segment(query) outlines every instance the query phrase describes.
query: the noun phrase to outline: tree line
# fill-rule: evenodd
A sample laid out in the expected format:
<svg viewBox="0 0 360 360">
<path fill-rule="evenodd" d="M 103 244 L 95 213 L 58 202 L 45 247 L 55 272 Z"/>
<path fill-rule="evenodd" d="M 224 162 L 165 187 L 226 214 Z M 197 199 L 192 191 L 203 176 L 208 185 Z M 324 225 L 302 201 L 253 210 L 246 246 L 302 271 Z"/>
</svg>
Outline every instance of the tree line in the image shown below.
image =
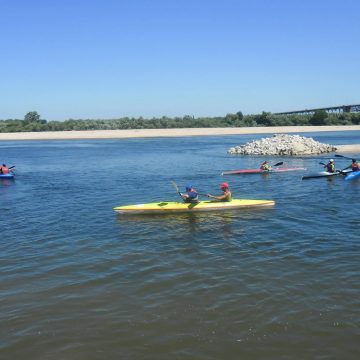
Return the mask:
<svg viewBox="0 0 360 360">
<path fill-rule="evenodd" d="M 196 118 L 189 115 L 171 118 L 166 116 L 159 118 L 146 119 L 141 117 L 137 118 L 133 118 L 125 117 L 117 119 L 70 119 L 63 121 L 49 121 L 42 119 L 36 111 L 28 112 L 23 119 L 14 119 L 0 120 L 0 132 L 30 132 L 53 131 L 90 130 L 144 129 L 185 128 L 237 127 L 276 126 L 313 126 L 336 125 L 360 125 L 360 113 L 328 113 L 324 110 L 319 110 L 312 114 L 301 114 L 277 115 L 267 112 L 262 112 L 261 114 L 243 115 L 241 111 L 234 113 L 230 113 L 223 117 L 200 117 Z"/>
</svg>

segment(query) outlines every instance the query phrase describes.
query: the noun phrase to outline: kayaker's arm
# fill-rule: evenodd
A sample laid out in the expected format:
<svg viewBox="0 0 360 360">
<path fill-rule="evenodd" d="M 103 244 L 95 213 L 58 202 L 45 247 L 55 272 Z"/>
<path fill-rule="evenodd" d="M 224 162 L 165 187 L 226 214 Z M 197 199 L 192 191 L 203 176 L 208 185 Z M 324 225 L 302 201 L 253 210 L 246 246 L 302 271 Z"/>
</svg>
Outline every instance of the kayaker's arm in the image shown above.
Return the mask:
<svg viewBox="0 0 360 360">
<path fill-rule="evenodd" d="M 210 194 L 207 194 L 207 197 L 219 200 L 217 196 L 214 196 Z"/>
<path fill-rule="evenodd" d="M 226 200 L 228 196 L 229 195 L 225 194 L 220 196 L 214 196 L 210 194 L 207 194 L 208 197 L 211 198 L 221 201 Z"/>
</svg>

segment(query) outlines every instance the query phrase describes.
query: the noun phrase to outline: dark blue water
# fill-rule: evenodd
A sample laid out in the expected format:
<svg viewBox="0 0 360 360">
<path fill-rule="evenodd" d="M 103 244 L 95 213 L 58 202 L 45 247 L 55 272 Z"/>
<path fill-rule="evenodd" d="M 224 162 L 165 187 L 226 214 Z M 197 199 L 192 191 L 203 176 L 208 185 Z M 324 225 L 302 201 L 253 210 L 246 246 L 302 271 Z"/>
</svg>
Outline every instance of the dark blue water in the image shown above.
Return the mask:
<svg viewBox="0 0 360 360">
<path fill-rule="evenodd" d="M 301 181 L 302 172 L 220 177 L 223 170 L 257 167 L 264 157 L 229 156 L 226 149 L 265 136 L 261 135 L 115 140 L 53 141 L 0 141 L 0 160 L 17 167 L 17 180 L 0 183 L 0 310 L 0 359 L 358 359 L 360 355 L 360 259 L 359 212 L 360 181 L 346 182 L 342 177 Z M 175 180 L 181 188 L 190 181 L 199 191 L 217 193 L 219 182 L 228 181 L 236 198 L 273 199 L 277 205 L 271 209 L 189 214 L 121 217 L 113 212 L 112 207 L 124 204 L 179 199 L 170 181 Z M 270 163 L 284 161 L 286 166 L 307 167 L 309 172 L 322 170 L 319 161 L 325 162 L 333 154 L 308 157 L 270 158 Z M 359 132 L 330 132 L 307 135 L 319 141 L 335 144 L 359 143 Z M 338 169 L 347 166 L 349 161 L 336 158 Z M 360 154 L 345 154 L 352 157 Z"/>
</svg>

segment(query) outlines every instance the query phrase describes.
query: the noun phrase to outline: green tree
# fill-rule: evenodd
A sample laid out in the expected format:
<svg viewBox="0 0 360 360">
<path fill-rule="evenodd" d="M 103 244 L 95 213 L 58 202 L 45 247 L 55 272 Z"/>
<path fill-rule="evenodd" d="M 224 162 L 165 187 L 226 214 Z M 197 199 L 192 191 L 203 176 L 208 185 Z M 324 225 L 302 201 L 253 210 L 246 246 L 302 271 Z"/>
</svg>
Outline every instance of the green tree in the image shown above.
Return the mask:
<svg viewBox="0 0 360 360">
<path fill-rule="evenodd" d="M 271 120 L 270 115 L 272 115 L 268 112 L 264 112 L 264 110 L 261 115 L 255 115 L 255 120 L 258 125 L 269 126 L 271 126 Z"/>
<path fill-rule="evenodd" d="M 36 122 L 40 122 L 40 115 L 35 111 L 31 111 L 33 112 L 29 112 L 25 115 L 24 120 L 25 122 L 29 123 Z"/>
<path fill-rule="evenodd" d="M 236 114 L 239 120 L 242 121 L 244 117 L 243 113 L 240 111 L 239 110 Z"/>
<path fill-rule="evenodd" d="M 328 113 L 324 110 L 317 110 L 311 118 L 310 117 L 309 123 L 314 126 L 319 126 L 326 125 L 326 120 L 328 116 Z"/>
</svg>

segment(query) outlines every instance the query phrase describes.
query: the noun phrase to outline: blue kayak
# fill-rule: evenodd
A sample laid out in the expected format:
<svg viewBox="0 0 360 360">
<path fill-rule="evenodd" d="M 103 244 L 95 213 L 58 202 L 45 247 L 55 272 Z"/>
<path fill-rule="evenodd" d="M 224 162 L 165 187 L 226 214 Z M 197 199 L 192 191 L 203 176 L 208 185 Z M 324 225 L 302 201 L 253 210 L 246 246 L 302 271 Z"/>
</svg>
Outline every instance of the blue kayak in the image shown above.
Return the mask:
<svg viewBox="0 0 360 360">
<path fill-rule="evenodd" d="M 14 179 L 14 174 L 10 172 L 11 173 L 5 174 L 0 174 L 0 179 Z"/>
<path fill-rule="evenodd" d="M 358 178 L 360 178 L 360 171 L 353 171 L 346 175 L 345 180 L 352 180 Z"/>
</svg>

